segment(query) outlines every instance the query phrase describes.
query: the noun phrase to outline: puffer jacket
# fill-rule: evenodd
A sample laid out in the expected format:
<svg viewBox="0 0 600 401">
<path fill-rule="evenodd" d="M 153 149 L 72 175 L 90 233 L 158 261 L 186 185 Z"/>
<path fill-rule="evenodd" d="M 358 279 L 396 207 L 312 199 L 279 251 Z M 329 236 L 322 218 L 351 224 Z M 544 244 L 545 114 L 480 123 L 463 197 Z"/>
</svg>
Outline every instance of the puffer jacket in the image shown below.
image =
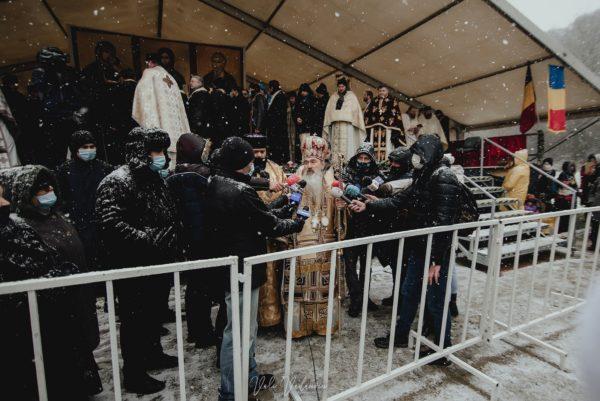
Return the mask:
<svg viewBox="0 0 600 401">
<path fill-rule="evenodd" d="M 95 210 L 100 241 L 100 251 L 103 267 L 109 269 L 154 265 L 179 261 L 182 255 L 179 248 L 178 233 L 180 229 L 174 202 L 165 182 L 158 173 L 149 168 L 151 161 L 148 150 L 159 147 L 166 150 L 170 143 L 167 132 L 157 130 L 147 130 L 140 128 L 134 128 L 129 135 L 127 149 L 128 164 L 121 167 L 106 177 L 99 185 Z"/>
<path fill-rule="evenodd" d="M 521 158 L 514 157 L 514 166 L 510 169 L 508 171 L 504 179 L 502 186 L 507 193 L 507 197 L 514 198 L 519 201 L 519 208 L 523 210 L 527 196 L 530 178 L 530 169 L 527 163 L 526 163 L 520 159 L 527 160 L 528 154 L 527 149 L 523 149 L 514 153 Z"/>
<path fill-rule="evenodd" d="M 250 185 L 250 177 L 241 173 L 219 171 L 217 175 L 213 176 L 209 181 L 207 192 L 206 234 L 207 248 L 210 257 L 238 256 L 240 272 L 242 272 L 244 258 L 267 253 L 266 238 L 275 238 L 298 232 L 301 227 L 295 221 L 288 219 L 280 219 L 271 212 Z M 252 283 L 253 290 L 259 287 L 266 282 L 266 264 L 262 264 L 253 266 Z M 229 291 L 229 271 L 221 268 L 221 276 L 225 291 Z"/>
<path fill-rule="evenodd" d="M 385 216 L 389 210 L 396 210 L 399 215 L 406 214 L 404 229 L 416 229 L 430 227 L 451 225 L 456 223 L 458 219 L 461 205 L 461 185 L 456 176 L 450 169 L 442 163 L 443 155 L 443 148 L 440 139 L 435 135 L 421 135 L 415 144 L 411 148 L 411 152 L 420 156 L 424 164 L 423 168 L 414 172 L 413 177 L 413 183 L 408 189 L 389 198 L 367 203 L 367 212 Z M 442 263 L 451 245 L 452 231 L 434 234 L 431 252 L 431 263 Z M 424 251 L 426 244 L 426 236 L 411 237 L 407 242 L 410 247 L 414 247 L 419 251 Z"/>
</svg>

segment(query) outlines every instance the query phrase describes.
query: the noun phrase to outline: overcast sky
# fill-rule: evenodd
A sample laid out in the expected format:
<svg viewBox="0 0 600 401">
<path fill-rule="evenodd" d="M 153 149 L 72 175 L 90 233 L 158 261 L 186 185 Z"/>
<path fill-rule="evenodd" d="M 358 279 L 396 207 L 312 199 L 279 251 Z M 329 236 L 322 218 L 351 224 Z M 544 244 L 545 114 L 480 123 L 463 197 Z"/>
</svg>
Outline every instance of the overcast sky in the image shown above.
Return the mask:
<svg viewBox="0 0 600 401">
<path fill-rule="evenodd" d="M 548 30 L 558 28 L 563 28 L 567 26 L 579 16 L 596 10 L 600 8 L 600 0 L 508 0 L 508 2 L 518 9 L 526 16 L 544 30 Z"/>
</svg>

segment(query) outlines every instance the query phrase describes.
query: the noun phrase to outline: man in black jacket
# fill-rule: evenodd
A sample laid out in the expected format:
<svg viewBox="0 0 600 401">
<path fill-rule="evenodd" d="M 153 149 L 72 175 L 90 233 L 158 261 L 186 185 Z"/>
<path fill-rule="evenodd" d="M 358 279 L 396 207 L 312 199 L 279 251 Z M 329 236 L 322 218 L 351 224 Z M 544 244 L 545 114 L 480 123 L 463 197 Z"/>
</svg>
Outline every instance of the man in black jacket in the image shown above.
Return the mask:
<svg viewBox="0 0 600 401">
<path fill-rule="evenodd" d="M 207 247 L 212 257 L 235 255 L 239 257 L 239 267 L 241 272 L 243 258 L 266 253 L 266 238 L 274 238 L 300 232 L 304 222 L 277 218 L 259 198 L 256 192 L 250 185 L 250 176 L 253 170 L 254 152 L 250 144 L 241 138 L 232 137 L 225 140 L 219 151 L 219 171 L 210 180 L 207 191 Z M 234 400 L 234 392 L 232 332 L 232 322 L 231 318 L 232 308 L 242 308 L 241 296 L 239 305 L 233 305 L 230 292 L 229 273 L 228 269 L 221 269 L 225 293 L 228 321 L 224 331 L 221 353 L 221 377 L 220 400 Z M 270 375 L 258 376 L 254 356 L 255 340 L 258 326 L 257 319 L 259 288 L 266 280 L 266 264 L 253 266 L 250 327 L 251 340 L 250 353 L 249 385 L 257 389 L 263 384 L 272 384 L 274 378 Z"/>
<path fill-rule="evenodd" d="M 412 164 L 414 168 L 413 183 L 409 189 L 390 198 L 364 203 L 355 200 L 350 208 L 356 212 L 368 211 L 373 214 L 394 210 L 408 210 L 407 229 L 415 229 L 455 224 L 459 215 L 461 194 L 460 183 L 454 173 L 447 167 L 442 164 L 443 148 L 440 139 L 435 135 L 422 135 L 411 148 Z M 422 284 L 427 239 L 425 235 L 407 239 L 404 250 L 408 253 L 406 277 L 402 286 L 402 303 L 396 329 L 395 346 L 407 347 L 409 331 L 417 310 Z M 433 319 L 437 344 L 442 328 L 443 314 L 446 284 L 452 235 L 450 231 L 433 235 L 429 272 L 429 284 L 427 294 L 427 308 Z M 444 347 L 451 346 L 450 328 L 452 317 L 448 316 L 446 325 Z M 388 348 L 389 336 L 374 339 L 377 347 Z M 448 364 L 444 358 L 437 361 L 437 364 Z"/>
<path fill-rule="evenodd" d="M 175 262 L 181 259 L 177 234 L 179 230 L 174 202 L 160 173 L 169 164 L 166 151 L 170 144 L 169 135 L 162 130 L 134 128 L 129 135 L 127 146 L 128 163 L 107 176 L 100 184 L 97 195 L 96 210 L 101 251 L 105 268 L 111 269 L 154 265 Z M 124 387 L 131 392 L 149 394 L 163 390 L 166 384 L 151 377 L 145 371 L 177 366 L 177 358 L 164 354 L 160 343 L 161 317 L 156 312 L 164 309 L 165 278 L 161 276 L 148 276 L 126 280 L 116 282 L 116 289 L 119 300 L 121 324 L 120 331 L 121 348 L 123 359 Z"/>
<path fill-rule="evenodd" d="M 211 97 L 207 89 L 204 87 L 203 78 L 198 75 L 191 75 L 189 86 L 190 92 L 186 104 L 186 111 L 188 118 L 191 132 L 204 138 L 208 138 L 208 131 L 210 128 L 209 118 Z"/>
<path fill-rule="evenodd" d="M 68 213 L 78 232 L 84 246 L 87 263 L 90 270 L 94 270 L 98 267 L 97 258 L 97 233 L 94 218 L 94 211 L 96 199 L 96 191 L 101 181 L 114 170 L 112 166 L 96 158 L 96 141 L 91 132 L 82 130 L 72 133 L 70 147 L 72 159 L 65 162 L 57 169 L 57 179 L 63 198 L 63 211 Z"/>
</svg>

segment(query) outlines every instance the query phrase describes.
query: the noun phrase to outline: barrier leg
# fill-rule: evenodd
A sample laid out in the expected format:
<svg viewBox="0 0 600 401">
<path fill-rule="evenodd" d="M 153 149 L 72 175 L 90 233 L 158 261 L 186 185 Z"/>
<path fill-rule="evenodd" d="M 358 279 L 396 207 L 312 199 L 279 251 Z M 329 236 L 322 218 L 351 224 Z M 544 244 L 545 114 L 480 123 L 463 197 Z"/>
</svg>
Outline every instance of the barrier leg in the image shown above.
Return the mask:
<svg viewBox="0 0 600 401">
<path fill-rule="evenodd" d="M 121 388 L 119 363 L 118 354 L 118 348 L 116 326 L 116 319 L 113 282 L 109 280 L 106 284 L 107 297 L 109 320 L 110 347 L 111 351 L 111 359 L 113 375 L 113 384 L 115 397 L 115 401 L 121 401 L 122 397 Z"/>
<path fill-rule="evenodd" d="M 28 291 L 27 293 L 28 297 L 30 320 L 32 334 L 34 355 L 37 382 L 39 399 L 41 401 L 48 401 L 44 364 L 43 353 L 39 320 L 39 315 L 37 297 L 36 291 Z"/>
</svg>

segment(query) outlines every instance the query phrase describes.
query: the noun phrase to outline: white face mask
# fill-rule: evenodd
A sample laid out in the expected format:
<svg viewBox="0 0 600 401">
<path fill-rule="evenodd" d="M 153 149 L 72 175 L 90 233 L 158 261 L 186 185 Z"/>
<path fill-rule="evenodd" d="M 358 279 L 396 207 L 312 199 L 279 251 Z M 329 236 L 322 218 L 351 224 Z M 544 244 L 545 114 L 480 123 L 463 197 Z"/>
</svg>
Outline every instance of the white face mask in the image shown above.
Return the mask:
<svg viewBox="0 0 600 401">
<path fill-rule="evenodd" d="M 421 158 L 418 154 L 413 154 L 411 160 L 411 162 L 414 168 L 418 170 L 422 169 L 424 166 L 424 165 Z"/>
<path fill-rule="evenodd" d="M 544 163 L 542 167 L 544 171 L 546 171 L 547 172 L 552 170 L 552 165 L 548 163 Z"/>
</svg>

